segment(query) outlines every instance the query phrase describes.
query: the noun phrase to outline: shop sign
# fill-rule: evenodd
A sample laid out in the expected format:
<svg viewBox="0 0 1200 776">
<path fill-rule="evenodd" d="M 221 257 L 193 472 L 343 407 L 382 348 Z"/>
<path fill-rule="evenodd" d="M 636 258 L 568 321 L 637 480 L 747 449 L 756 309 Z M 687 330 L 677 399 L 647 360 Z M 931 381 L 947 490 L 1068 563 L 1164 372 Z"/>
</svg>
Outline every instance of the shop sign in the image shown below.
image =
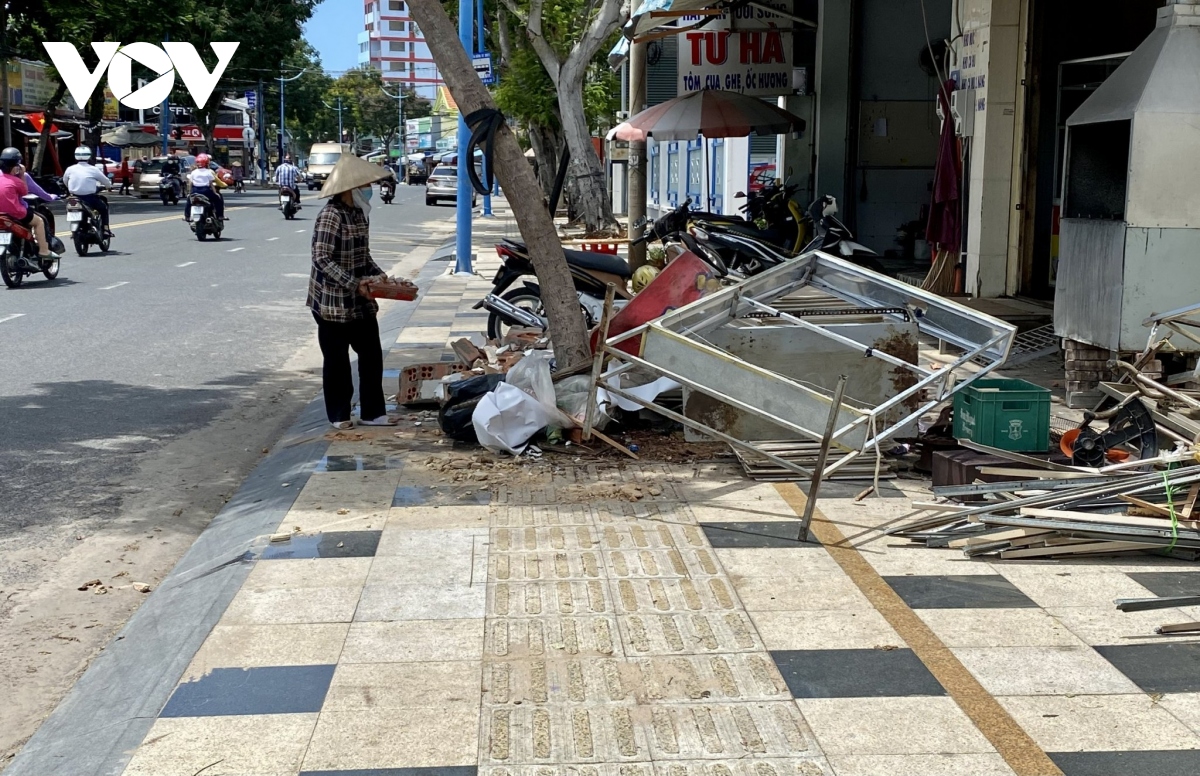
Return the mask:
<svg viewBox="0 0 1200 776">
<path fill-rule="evenodd" d="M 793 66 L 791 22 L 762 8 L 747 6 L 723 14 L 702 27 L 692 29 L 703 17 L 682 17 L 676 25 L 684 29 L 678 36 L 678 90 L 680 95 L 705 89 L 719 89 L 759 96 L 778 96 L 792 93 Z"/>
</svg>

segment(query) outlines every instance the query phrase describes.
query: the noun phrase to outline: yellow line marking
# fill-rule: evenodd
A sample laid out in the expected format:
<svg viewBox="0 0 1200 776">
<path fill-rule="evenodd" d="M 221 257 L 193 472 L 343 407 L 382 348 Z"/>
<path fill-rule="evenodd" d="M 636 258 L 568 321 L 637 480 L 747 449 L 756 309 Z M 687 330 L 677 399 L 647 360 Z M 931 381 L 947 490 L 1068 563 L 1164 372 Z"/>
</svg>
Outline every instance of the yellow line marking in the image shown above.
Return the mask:
<svg viewBox="0 0 1200 776">
<path fill-rule="evenodd" d="M 182 216 L 178 211 L 172 215 L 130 222 L 116 223 L 110 223 L 110 229 L 151 224 L 164 222 L 174 220 L 182 220 Z M 235 207 L 227 207 L 225 212 L 246 209 L 250 206 L 239 206 Z"/>
<path fill-rule="evenodd" d="M 811 532 L 872 604 L 903 639 L 1018 776 L 1063 776 L 1062 772 L 1048 756 L 968 670 L 953 653 L 902 599 L 849 541 L 835 523 L 829 520 L 818 507 L 814 512 Z M 776 484 L 776 489 L 798 516 L 803 512 L 807 497 L 795 484 Z"/>
</svg>

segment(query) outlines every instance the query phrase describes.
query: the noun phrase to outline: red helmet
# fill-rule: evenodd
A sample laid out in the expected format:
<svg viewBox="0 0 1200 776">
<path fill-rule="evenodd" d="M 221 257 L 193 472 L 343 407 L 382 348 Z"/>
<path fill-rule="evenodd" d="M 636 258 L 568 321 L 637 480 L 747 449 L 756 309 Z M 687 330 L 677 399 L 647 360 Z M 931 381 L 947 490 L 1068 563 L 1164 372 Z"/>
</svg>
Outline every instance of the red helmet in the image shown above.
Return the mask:
<svg viewBox="0 0 1200 776">
<path fill-rule="evenodd" d="M 196 156 L 196 166 L 203 168 L 207 168 L 210 162 L 210 158 L 208 154 L 202 153 Z"/>
</svg>

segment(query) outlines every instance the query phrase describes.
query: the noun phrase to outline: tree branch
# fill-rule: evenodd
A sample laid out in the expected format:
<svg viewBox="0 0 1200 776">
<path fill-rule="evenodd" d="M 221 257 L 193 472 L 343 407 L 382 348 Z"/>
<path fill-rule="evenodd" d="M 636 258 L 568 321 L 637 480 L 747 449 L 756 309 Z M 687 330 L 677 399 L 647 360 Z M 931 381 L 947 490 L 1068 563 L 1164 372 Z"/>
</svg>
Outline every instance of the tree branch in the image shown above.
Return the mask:
<svg viewBox="0 0 1200 776">
<path fill-rule="evenodd" d="M 542 28 L 542 14 L 545 0 L 531 0 L 529 14 L 527 21 L 527 35 L 534 50 L 538 56 L 557 89 L 560 83 L 560 76 L 563 64 L 557 53 L 545 38 Z"/>
<path fill-rule="evenodd" d="M 629 0 L 603 0 L 600 10 L 592 20 L 572 49 L 564 64 L 565 68 L 584 70 L 598 52 L 600 47 L 611 34 L 629 18 Z"/>
</svg>

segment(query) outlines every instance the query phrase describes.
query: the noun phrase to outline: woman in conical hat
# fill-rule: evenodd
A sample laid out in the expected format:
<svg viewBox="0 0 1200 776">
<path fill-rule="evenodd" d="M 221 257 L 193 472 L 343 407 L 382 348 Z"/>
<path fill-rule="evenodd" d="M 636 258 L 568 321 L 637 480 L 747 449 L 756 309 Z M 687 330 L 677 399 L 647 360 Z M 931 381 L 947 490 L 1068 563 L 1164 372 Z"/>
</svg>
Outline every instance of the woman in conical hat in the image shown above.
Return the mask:
<svg viewBox="0 0 1200 776">
<path fill-rule="evenodd" d="M 368 214 L 372 183 L 386 176 L 385 170 L 349 154 L 342 154 L 318 196 L 329 200 L 315 218 L 312 241 L 312 264 L 307 303 L 317 323 L 319 343 L 323 354 L 323 391 L 328 421 L 338 430 L 353 428 L 352 410 L 353 388 L 349 356 L 351 348 L 358 355 L 360 423 L 364 425 L 395 425 L 396 420 L 387 415 L 382 384 L 383 367 L 377 318 L 378 305 L 369 295 L 369 280 L 385 278 L 385 273 L 372 259 L 369 246 Z"/>
</svg>

